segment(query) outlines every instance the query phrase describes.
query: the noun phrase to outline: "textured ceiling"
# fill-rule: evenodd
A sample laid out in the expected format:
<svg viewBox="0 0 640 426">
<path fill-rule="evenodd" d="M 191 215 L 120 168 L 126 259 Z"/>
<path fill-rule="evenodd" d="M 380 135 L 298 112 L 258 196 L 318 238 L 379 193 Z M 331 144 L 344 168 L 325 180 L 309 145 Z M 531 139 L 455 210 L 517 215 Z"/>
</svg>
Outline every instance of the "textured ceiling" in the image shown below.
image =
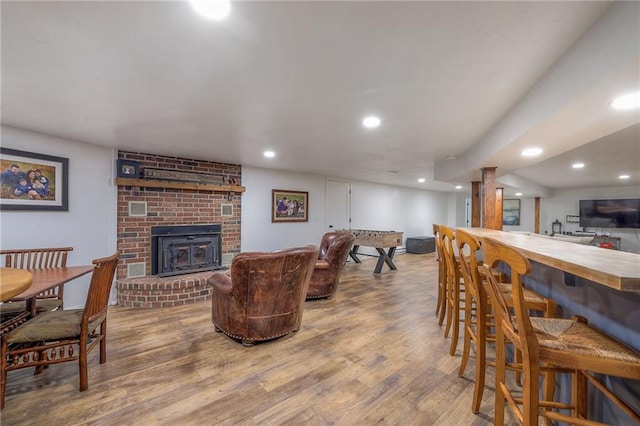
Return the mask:
<svg viewBox="0 0 640 426">
<path fill-rule="evenodd" d="M 582 43 L 596 46 L 601 35 L 591 27 L 613 12 L 608 2 L 233 2 L 230 18 L 223 22 L 208 21 L 196 16 L 187 2 L 2 2 L 2 120 L 4 124 L 114 148 L 290 170 L 419 188 L 449 191 L 458 183 L 467 184 L 481 165 L 493 165 L 506 173 L 523 169 L 521 176 L 551 188 L 564 186 L 532 167 L 537 160 L 542 167 L 549 157 L 524 163 L 513 160 L 521 146 L 532 141 L 539 144 L 558 134 L 548 151 L 556 156 L 640 122 L 636 113 L 602 123 L 602 117 L 584 117 L 585 101 L 605 104 L 615 91 L 638 88 L 638 56 L 613 65 L 610 75 L 597 75 L 572 92 L 563 90 L 581 77 L 566 71 L 546 86 L 539 85 Z M 383 123 L 377 130 L 365 129 L 359 124 L 366 114 L 379 114 Z M 628 4 L 611 19 L 639 13 L 637 5 Z M 517 121 L 527 132 L 499 132 Z M 261 156 L 266 148 L 278 153 L 273 160 Z M 556 103 L 545 101 L 555 94 L 567 95 Z M 451 154 L 459 158 L 448 165 L 444 159 Z M 584 87 L 606 96 L 603 101 Z M 530 105 L 531 113 L 514 114 Z M 416 182 L 419 176 L 428 179 L 423 185 Z"/>
</svg>

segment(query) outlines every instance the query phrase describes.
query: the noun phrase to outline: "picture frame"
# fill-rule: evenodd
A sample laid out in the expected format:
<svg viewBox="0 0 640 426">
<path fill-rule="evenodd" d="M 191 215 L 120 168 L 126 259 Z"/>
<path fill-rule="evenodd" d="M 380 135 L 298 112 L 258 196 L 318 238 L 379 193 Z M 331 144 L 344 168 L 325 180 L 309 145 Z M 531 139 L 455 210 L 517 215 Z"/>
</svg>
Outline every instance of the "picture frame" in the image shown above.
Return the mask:
<svg viewBox="0 0 640 426">
<path fill-rule="evenodd" d="M 502 213 L 503 219 L 503 226 L 520 226 L 520 199 L 503 199 L 503 209 Z"/>
<path fill-rule="evenodd" d="M 308 207 L 309 197 L 308 192 L 290 190 L 272 189 L 272 223 L 285 222 L 308 222 Z"/>
<path fill-rule="evenodd" d="M 118 159 L 117 162 L 117 174 L 118 178 L 139 179 L 140 175 L 140 166 L 138 161 Z"/>
<path fill-rule="evenodd" d="M 55 156 L 0 147 L 0 210 L 7 211 L 68 211 L 68 187 L 69 159 Z"/>
</svg>

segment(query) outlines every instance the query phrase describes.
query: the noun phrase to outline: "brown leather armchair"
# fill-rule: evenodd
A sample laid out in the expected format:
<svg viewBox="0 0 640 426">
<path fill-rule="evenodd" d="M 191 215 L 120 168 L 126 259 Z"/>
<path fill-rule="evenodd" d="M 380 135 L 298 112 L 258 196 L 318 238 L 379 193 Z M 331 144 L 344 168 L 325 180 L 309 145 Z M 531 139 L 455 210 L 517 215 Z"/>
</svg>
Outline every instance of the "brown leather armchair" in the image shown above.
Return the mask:
<svg viewBox="0 0 640 426">
<path fill-rule="evenodd" d="M 212 296 L 212 321 L 217 332 L 222 332 L 232 338 L 241 341 L 244 346 L 251 346 L 257 341 L 270 340 L 287 334 L 300 328 L 305 297 L 315 262 L 318 257 L 319 249 L 314 245 L 304 247 L 282 250 L 269 253 L 255 252 L 240 253 L 234 257 L 229 274 L 215 274 L 207 281 L 213 287 Z"/>
<path fill-rule="evenodd" d="M 355 238 L 353 234 L 349 232 L 329 232 L 324 235 L 321 242 L 319 256 L 316 262 L 307 293 L 306 299 L 330 298 L 336 293 L 341 271 L 344 265 Z"/>
</svg>

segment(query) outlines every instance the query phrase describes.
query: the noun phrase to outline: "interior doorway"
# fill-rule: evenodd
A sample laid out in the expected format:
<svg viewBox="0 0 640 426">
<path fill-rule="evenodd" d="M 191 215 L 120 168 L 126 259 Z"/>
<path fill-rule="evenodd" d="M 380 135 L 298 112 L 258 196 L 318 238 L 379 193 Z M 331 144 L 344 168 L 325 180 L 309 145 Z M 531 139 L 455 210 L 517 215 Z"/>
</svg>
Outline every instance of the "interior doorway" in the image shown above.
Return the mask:
<svg viewBox="0 0 640 426">
<path fill-rule="evenodd" d="M 326 208 L 327 210 L 326 215 L 327 221 L 326 225 L 329 230 L 351 229 L 351 182 L 340 180 L 327 178 L 326 183 Z"/>
</svg>

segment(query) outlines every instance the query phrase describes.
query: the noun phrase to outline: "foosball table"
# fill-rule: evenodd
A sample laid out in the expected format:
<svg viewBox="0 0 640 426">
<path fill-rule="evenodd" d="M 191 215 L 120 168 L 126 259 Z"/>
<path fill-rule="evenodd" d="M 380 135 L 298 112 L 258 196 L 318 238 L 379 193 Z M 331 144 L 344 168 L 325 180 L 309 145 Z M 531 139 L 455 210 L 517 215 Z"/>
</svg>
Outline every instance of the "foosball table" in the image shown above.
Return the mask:
<svg viewBox="0 0 640 426">
<path fill-rule="evenodd" d="M 387 231 L 361 230 L 352 229 L 343 231 L 350 232 L 355 236 L 355 240 L 349 255 L 356 263 L 362 263 L 357 254 L 363 255 L 367 254 L 358 253 L 360 246 L 373 247 L 378 253 L 378 260 L 374 271 L 375 275 L 380 273 L 385 262 L 391 270 L 398 270 L 393 262 L 393 258 L 397 247 L 402 245 L 403 237 L 403 232 Z M 388 248 L 387 252 L 384 248 Z"/>
</svg>

